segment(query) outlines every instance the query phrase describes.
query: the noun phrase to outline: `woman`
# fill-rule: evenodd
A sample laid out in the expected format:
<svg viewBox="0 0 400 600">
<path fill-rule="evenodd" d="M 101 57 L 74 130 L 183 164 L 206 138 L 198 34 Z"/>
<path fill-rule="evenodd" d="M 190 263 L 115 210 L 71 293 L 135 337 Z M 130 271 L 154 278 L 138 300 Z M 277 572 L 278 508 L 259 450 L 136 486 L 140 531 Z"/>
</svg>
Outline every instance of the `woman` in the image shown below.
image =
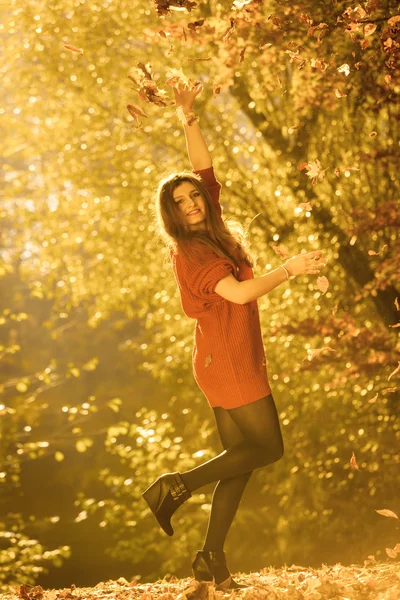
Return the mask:
<svg viewBox="0 0 400 600">
<path fill-rule="evenodd" d="M 278 268 L 258 278 L 254 278 L 251 258 L 245 250 L 245 239 L 238 240 L 223 222 L 219 196 L 222 185 L 215 179 L 211 157 L 192 109 L 195 98 L 203 90 L 199 81 L 193 84 L 179 85 L 174 90 L 178 116 L 184 125 L 188 151 L 194 174 L 184 172 L 170 176 L 159 184 L 157 196 L 157 214 L 161 232 L 170 246 L 170 254 L 176 280 L 180 290 L 182 307 L 186 315 L 196 319 L 195 337 L 193 351 L 193 371 L 196 381 L 214 412 L 216 424 L 224 451 L 216 457 L 186 472 L 175 472 L 162 475 L 142 494 L 164 531 L 170 536 L 174 534 L 170 521 L 173 514 L 196 490 L 212 482 L 216 482 L 206 537 L 202 550 L 198 552 L 191 568 L 196 580 L 213 581 L 218 589 L 234 589 L 247 586 L 237 584 L 230 575 L 223 550 L 226 537 L 239 505 L 244 490 L 253 470 L 278 461 L 283 455 L 283 443 L 278 416 L 268 379 L 257 304 L 257 299 L 292 277 L 302 274 L 318 274 L 325 265 L 321 250 L 293 256 Z"/>
</svg>

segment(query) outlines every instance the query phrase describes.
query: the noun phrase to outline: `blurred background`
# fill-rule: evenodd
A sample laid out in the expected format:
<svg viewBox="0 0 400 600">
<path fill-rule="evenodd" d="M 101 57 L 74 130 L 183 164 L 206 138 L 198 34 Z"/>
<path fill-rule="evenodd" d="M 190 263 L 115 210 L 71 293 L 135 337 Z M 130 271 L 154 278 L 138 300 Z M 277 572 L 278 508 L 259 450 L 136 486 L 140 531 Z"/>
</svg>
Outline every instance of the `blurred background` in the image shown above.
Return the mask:
<svg viewBox="0 0 400 600">
<path fill-rule="evenodd" d="M 321 248 L 328 259 L 326 292 L 318 288 L 315 275 L 298 277 L 258 300 L 270 381 L 281 421 L 285 447 L 284 460 L 256 472 L 250 481 L 225 546 L 231 572 L 248 572 L 271 566 L 363 562 L 369 555 L 387 561 L 385 549 L 399 542 L 396 521 L 376 513 L 379 509 L 399 510 L 399 294 L 398 127 L 400 19 L 395 2 L 274 2 L 267 0 L 144 2 L 136 0 L 14 0 L 1 6 L 1 86 L 0 409 L 0 591 L 25 583 L 49 587 L 88 586 L 121 576 L 146 582 L 167 576 L 189 577 L 191 562 L 205 535 L 213 486 L 206 486 L 173 516 L 174 538 L 164 535 L 140 495 L 163 472 L 189 469 L 222 452 L 210 407 L 193 379 L 191 358 L 194 322 L 184 315 L 164 244 L 154 235 L 154 188 L 163 176 L 190 167 L 183 129 L 175 114 L 172 88 L 164 83 L 173 75 L 202 80 L 204 89 L 195 106 L 221 188 L 224 215 L 248 226 L 256 277 L 280 265 L 284 257 Z M 131 115 L 126 104 L 140 105 L 146 116 Z"/>
</svg>

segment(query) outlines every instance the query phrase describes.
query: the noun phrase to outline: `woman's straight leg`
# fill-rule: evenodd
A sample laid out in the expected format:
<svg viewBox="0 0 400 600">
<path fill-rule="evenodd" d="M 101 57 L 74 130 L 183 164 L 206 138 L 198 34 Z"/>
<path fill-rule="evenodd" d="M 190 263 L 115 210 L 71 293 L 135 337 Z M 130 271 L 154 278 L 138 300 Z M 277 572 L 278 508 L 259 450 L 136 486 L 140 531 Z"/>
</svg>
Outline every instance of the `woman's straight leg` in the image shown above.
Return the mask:
<svg viewBox="0 0 400 600">
<path fill-rule="evenodd" d="M 277 412 L 272 394 L 265 397 L 254 402 L 234 409 L 229 409 L 229 413 L 244 437 L 244 441 L 229 447 L 216 457 L 192 469 L 181 474 L 182 481 L 190 493 L 209 483 L 242 475 L 260 467 L 265 466 L 280 459 L 283 454 L 283 442 Z"/>
<path fill-rule="evenodd" d="M 218 482 L 214 490 L 212 500 L 210 514 L 206 536 L 202 550 L 216 552 L 223 551 L 225 541 L 230 528 L 237 511 L 245 488 L 253 472 L 251 471 L 228 479 L 223 479 Z M 217 428 L 222 445 L 224 449 L 244 441 L 244 437 L 240 430 L 227 410 L 221 407 L 214 407 L 214 412 Z"/>
</svg>

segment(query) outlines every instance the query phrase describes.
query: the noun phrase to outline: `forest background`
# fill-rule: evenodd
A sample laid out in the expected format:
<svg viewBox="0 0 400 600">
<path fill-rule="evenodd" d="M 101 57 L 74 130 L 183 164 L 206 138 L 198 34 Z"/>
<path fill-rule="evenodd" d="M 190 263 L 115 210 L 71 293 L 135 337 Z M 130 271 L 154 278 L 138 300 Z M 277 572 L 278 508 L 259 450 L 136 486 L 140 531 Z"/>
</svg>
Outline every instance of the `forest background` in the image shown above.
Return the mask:
<svg viewBox="0 0 400 600">
<path fill-rule="evenodd" d="M 258 300 L 270 380 L 283 429 L 285 459 L 253 475 L 226 543 L 232 570 L 250 571 L 270 565 L 356 562 L 372 555 L 378 560 L 393 560 L 398 539 L 399 395 L 399 305 L 398 174 L 399 26 L 397 2 L 277 2 L 254 0 L 227 2 L 108 0 L 15 0 L 1 7 L 1 213 L 0 286 L 1 301 L 0 500 L 0 588 L 36 582 L 45 587 L 88 585 L 119 576 L 150 581 L 165 575 L 189 576 L 192 553 L 200 547 L 205 533 L 213 485 L 192 497 L 174 518 L 175 537 L 164 536 L 140 495 L 160 473 L 191 468 L 222 451 L 211 411 L 192 376 L 191 357 L 194 323 L 184 315 L 164 246 L 154 233 L 154 192 L 160 178 L 176 170 L 190 169 L 183 130 L 175 114 L 172 85 L 180 78 L 200 79 L 205 87 L 195 106 L 221 184 L 224 215 L 248 226 L 252 252 L 257 256 L 255 277 L 277 267 L 288 256 L 321 248 L 329 260 L 324 288 L 313 276 L 298 277 Z"/>
</svg>

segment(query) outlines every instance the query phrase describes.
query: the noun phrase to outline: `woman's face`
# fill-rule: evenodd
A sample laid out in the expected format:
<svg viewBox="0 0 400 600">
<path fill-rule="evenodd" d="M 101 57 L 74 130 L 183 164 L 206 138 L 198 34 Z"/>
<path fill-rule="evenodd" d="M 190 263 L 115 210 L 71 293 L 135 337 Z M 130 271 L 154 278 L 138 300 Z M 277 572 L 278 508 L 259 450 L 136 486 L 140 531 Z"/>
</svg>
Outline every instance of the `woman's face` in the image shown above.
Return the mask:
<svg viewBox="0 0 400 600">
<path fill-rule="evenodd" d="M 199 190 L 190 182 L 184 181 L 174 190 L 173 197 L 178 207 L 183 222 L 191 230 L 206 228 L 206 222 L 205 201 Z"/>
</svg>

